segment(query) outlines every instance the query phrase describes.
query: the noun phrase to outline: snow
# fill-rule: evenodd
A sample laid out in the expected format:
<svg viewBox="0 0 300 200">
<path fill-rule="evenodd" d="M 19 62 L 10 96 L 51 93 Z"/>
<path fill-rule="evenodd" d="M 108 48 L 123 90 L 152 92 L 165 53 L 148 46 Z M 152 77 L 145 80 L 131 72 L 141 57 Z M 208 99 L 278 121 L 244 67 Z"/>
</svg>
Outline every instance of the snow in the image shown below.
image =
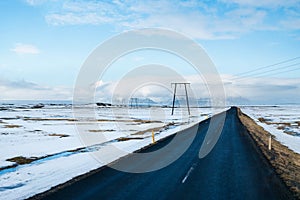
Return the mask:
<svg viewBox="0 0 300 200">
<path fill-rule="evenodd" d="M 0 170 L 0 199 L 20 199 L 27 198 L 47 190 L 54 186 L 65 182 L 77 176 L 91 171 L 145 146 L 152 142 L 151 129 L 159 129 L 159 131 L 155 131 L 155 139 L 158 140 L 172 134 L 189 127 L 205 119 L 212 114 L 211 108 L 192 108 L 191 116 L 189 118 L 184 108 L 177 108 L 173 116 L 170 115 L 171 111 L 170 108 L 161 108 L 157 107 L 133 109 L 125 107 L 121 108 L 114 107 L 108 108 L 95 108 L 90 105 L 81 107 L 80 114 L 78 121 L 74 121 L 74 114 L 70 105 L 50 105 L 50 104 L 41 109 L 31 109 L 29 105 L 24 105 L 22 109 L 15 105 L 1 105 L 9 110 L 0 110 L 0 143 L 1 147 L 0 156 L 0 168 L 11 166 L 17 163 L 6 161 L 8 159 L 20 156 L 28 158 L 33 157 L 40 158 L 30 163 L 21 165 L 6 169 Z M 113 145 L 122 150 L 115 154 L 106 152 L 108 145 Z M 117 141 L 121 137 L 129 138 L 134 137 L 142 137 L 138 140 Z M 106 159 L 101 162 L 93 157 L 94 152 Z M 91 108 L 95 116 L 90 116 L 91 110 Z M 135 134 L 142 130 L 144 134 Z M 224 109 L 215 112 L 225 111 Z M 149 120 L 148 122 L 141 120 Z"/>
<path fill-rule="evenodd" d="M 276 140 L 286 146 L 290 149 L 297 153 L 300 153 L 300 106 L 245 106 L 241 108 L 242 112 L 246 114 L 253 119 L 268 132 L 275 136 Z M 266 122 L 259 121 L 259 118 L 265 118 Z"/>
</svg>

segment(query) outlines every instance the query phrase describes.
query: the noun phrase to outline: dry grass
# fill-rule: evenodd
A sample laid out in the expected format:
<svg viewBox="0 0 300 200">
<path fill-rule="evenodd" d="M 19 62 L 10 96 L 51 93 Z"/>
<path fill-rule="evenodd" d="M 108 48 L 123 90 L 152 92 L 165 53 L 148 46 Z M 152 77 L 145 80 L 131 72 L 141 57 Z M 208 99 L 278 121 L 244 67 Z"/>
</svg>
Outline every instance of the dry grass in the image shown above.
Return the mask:
<svg viewBox="0 0 300 200">
<path fill-rule="evenodd" d="M 22 156 L 18 156 L 18 157 L 11 158 L 6 160 L 7 161 L 14 162 L 20 165 L 24 164 L 28 164 L 38 159 L 37 157 L 33 157 L 27 158 Z"/>
<path fill-rule="evenodd" d="M 142 124 L 147 123 L 162 123 L 162 121 L 158 121 L 152 120 L 154 121 L 148 120 L 136 119 L 132 121 L 138 123 L 144 123 Z"/>
<path fill-rule="evenodd" d="M 156 127 L 147 129 L 142 131 L 138 131 L 138 132 L 131 134 L 134 135 L 142 135 L 148 132 L 153 132 L 151 131 L 157 132 L 161 130 L 161 129 L 165 127 L 166 126 L 162 126 L 160 127 Z"/>
<path fill-rule="evenodd" d="M 285 128 L 285 126 L 278 126 L 277 129 L 280 130 L 284 130 Z"/>
<path fill-rule="evenodd" d="M 283 132 L 289 135 L 295 135 L 295 132 L 291 131 L 285 131 Z"/>
<path fill-rule="evenodd" d="M 50 134 L 47 136 L 56 136 L 61 138 L 65 137 L 69 137 L 71 135 L 63 134 L 57 134 L 53 133 L 55 134 Z"/>
<path fill-rule="evenodd" d="M 125 137 L 121 137 L 116 139 L 118 140 L 116 141 L 120 141 L 118 142 L 122 141 L 135 140 L 141 140 L 145 138 L 139 137 L 128 137 L 130 138 Z"/>
<path fill-rule="evenodd" d="M 172 123 L 169 123 L 166 125 L 158 127 L 150 128 L 142 131 L 138 131 L 138 132 L 131 134 L 134 135 L 142 135 L 148 132 L 153 132 L 151 131 L 156 132 L 158 132 L 162 130 L 163 129 L 168 129 L 170 125 L 171 126 L 176 124 L 174 122 L 170 122 Z"/>
<path fill-rule="evenodd" d="M 78 120 L 71 118 L 36 118 L 24 117 L 23 120 L 26 121 L 69 121 L 73 122 L 74 121 L 78 121 Z"/>
<path fill-rule="evenodd" d="M 20 117 L 16 116 L 18 117 L 4 117 L 0 118 L 0 120 L 13 120 L 20 119 Z"/>
<path fill-rule="evenodd" d="M 259 120 L 257 121 L 261 121 L 259 122 L 264 123 L 268 125 L 278 125 L 277 129 L 282 130 L 284 130 L 286 126 L 287 127 L 291 127 L 291 123 L 287 122 L 272 122 L 269 120 L 262 117 L 261 117 L 257 119 Z M 289 132 L 288 134 L 290 134 Z"/>
<path fill-rule="evenodd" d="M 291 126 L 291 123 L 287 122 L 273 122 L 268 124 L 272 124 L 279 125 L 287 126 Z"/>
<path fill-rule="evenodd" d="M 98 119 L 97 122 L 117 122 L 132 123 L 142 123 L 140 124 L 145 123 L 164 123 L 161 121 L 150 120 L 134 119 L 130 120 L 126 119 L 125 120 L 119 119 L 121 120 L 117 119 L 119 120 L 113 119 Z"/>
<path fill-rule="evenodd" d="M 268 120 L 262 117 L 258 118 L 258 120 L 262 123 L 264 123 L 269 124 Z"/>
<path fill-rule="evenodd" d="M 6 128 L 19 128 L 23 126 L 19 125 L 16 125 L 8 124 L 3 126 Z"/>
</svg>

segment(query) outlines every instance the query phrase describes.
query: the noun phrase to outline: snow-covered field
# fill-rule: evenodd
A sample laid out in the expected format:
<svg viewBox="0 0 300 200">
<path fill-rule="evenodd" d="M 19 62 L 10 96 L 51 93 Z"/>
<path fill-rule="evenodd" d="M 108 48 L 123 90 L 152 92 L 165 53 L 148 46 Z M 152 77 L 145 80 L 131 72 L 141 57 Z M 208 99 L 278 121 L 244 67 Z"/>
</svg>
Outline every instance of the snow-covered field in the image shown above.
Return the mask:
<svg viewBox="0 0 300 200">
<path fill-rule="evenodd" d="M 152 130 L 154 131 L 156 140 L 177 132 L 209 117 L 212 111 L 208 108 L 193 108 L 189 118 L 185 110 L 175 109 L 175 114 L 171 116 L 171 109 L 155 107 L 147 108 L 129 108 L 125 107 L 121 108 L 114 107 L 108 108 L 100 108 L 89 105 L 82 106 L 78 109 L 80 112 L 80 119 L 74 117 L 71 105 L 62 104 L 54 105 L 47 104 L 44 108 L 34 109 L 29 105 L 1 104 L 0 109 L 0 199 L 22 199 L 47 190 L 54 186 L 67 181 L 74 177 L 88 172 L 151 143 L 152 141 Z M 104 152 L 107 145 L 113 145 L 123 150 L 121 154 L 108 154 Z M 96 160 L 91 156 L 91 152 L 96 152 L 106 158 L 101 162 Z M 93 144 L 86 143 L 84 138 L 92 138 Z M 93 117 L 83 114 L 92 112 L 95 113 Z M 80 134 L 76 131 L 80 129 Z"/>
<path fill-rule="evenodd" d="M 276 140 L 287 146 L 295 152 L 300 153 L 300 106 L 291 106 L 245 106 L 241 107 L 242 111 L 243 112 L 253 119 L 268 132 L 275 136 Z"/>
</svg>

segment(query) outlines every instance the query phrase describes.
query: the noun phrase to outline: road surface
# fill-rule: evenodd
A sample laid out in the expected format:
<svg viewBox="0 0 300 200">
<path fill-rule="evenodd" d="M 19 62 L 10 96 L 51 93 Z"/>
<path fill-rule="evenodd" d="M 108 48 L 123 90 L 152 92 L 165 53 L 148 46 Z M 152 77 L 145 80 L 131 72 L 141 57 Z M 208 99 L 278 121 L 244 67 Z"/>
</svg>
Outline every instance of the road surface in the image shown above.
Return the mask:
<svg viewBox="0 0 300 200">
<path fill-rule="evenodd" d="M 199 124 L 197 134 L 193 142 L 186 152 L 177 160 L 170 165 L 160 170 L 146 173 L 131 173 L 121 172 L 107 167 L 80 180 L 67 185 L 61 189 L 36 197 L 46 199 L 154 199 L 261 199 L 292 199 L 292 197 L 284 184 L 278 177 L 260 152 L 256 149 L 254 144 L 240 122 L 237 116 L 237 110 L 232 107 L 227 113 L 223 131 L 217 143 L 213 149 L 206 157 L 199 159 L 198 154 L 208 128 L 209 120 Z M 160 148 L 168 143 L 173 138 L 171 137 L 143 151 L 148 152 Z M 182 141 L 189 137 L 188 130 L 187 133 L 183 133 Z M 130 160 L 130 156 L 126 158 Z"/>
</svg>

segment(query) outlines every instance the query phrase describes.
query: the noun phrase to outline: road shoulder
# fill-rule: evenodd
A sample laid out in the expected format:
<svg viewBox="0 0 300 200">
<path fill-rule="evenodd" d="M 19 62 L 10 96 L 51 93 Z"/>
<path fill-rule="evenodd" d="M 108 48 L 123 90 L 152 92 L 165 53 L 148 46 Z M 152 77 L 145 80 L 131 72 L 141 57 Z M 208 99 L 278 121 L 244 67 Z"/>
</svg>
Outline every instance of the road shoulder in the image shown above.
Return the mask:
<svg viewBox="0 0 300 200">
<path fill-rule="evenodd" d="M 284 182 L 293 194 L 300 200 L 300 155 L 291 150 L 277 141 L 273 137 L 272 142 L 272 146 L 271 150 L 268 149 L 268 145 L 269 141 L 270 133 L 266 131 L 260 126 L 255 123 L 255 121 L 245 114 L 238 108 L 238 116 L 241 122 L 245 127 L 248 131 L 249 134 L 255 142 L 258 147 L 263 154 L 274 168 L 279 176 Z"/>
</svg>

